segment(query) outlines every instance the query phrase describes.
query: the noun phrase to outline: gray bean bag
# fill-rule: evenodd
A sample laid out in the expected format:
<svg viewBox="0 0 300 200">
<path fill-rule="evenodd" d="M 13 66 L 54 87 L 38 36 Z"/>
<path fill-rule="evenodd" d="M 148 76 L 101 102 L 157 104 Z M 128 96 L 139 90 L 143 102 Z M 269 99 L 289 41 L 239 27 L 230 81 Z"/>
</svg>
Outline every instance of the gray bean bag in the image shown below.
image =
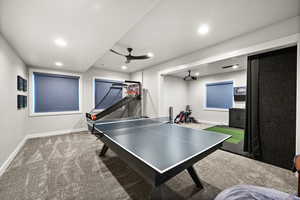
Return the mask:
<svg viewBox="0 0 300 200">
<path fill-rule="evenodd" d="M 218 195 L 215 199 L 216 200 L 300 200 L 300 198 L 299 198 L 294 195 L 292 195 L 278 191 L 273 189 L 248 185 L 238 185 L 231 188 L 225 190 Z"/>
</svg>

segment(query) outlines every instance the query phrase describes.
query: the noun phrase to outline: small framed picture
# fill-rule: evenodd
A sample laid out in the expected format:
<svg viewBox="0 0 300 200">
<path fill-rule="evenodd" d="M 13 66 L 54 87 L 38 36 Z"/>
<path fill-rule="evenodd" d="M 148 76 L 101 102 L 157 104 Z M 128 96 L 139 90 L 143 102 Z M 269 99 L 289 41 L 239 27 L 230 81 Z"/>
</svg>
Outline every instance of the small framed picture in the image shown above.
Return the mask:
<svg viewBox="0 0 300 200">
<path fill-rule="evenodd" d="M 23 107 L 23 99 L 22 95 L 17 95 L 17 108 L 20 109 Z"/>
<path fill-rule="evenodd" d="M 23 89 L 23 78 L 21 76 L 17 76 L 17 89 L 18 91 L 22 91 Z"/>
<path fill-rule="evenodd" d="M 23 79 L 23 91 L 26 92 L 27 90 L 27 80 L 25 79 Z"/>
<path fill-rule="evenodd" d="M 22 98 L 23 98 L 22 101 L 23 105 L 22 103 L 22 108 L 26 108 L 27 106 L 27 96 L 23 95 Z"/>
</svg>

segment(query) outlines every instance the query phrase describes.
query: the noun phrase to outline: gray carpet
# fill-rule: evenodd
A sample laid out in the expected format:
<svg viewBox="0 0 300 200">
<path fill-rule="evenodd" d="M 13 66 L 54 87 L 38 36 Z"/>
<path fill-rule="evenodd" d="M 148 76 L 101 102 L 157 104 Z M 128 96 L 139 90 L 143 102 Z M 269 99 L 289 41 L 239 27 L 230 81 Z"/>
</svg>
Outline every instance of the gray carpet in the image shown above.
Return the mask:
<svg viewBox="0 0 300 200">
<path fill-rule="evenodd" d="M 86 132 L 43 138 L 29 140 L 14 160 L 6 172 L 0 178 L 0 200 L 95 200 L 100 199 L 111 200 L 115 199 L 119 200 L 124 199 L 147 199 L 152 188 L 137 174 L 132 170 L 112 152 L 108 151 L 105 158 L 100 158 L 96 155 L 102 147 L 102 143 Z M 296 193 L 297 181 L 295 176 L 292 172 L 230 153 L 219 150 L 197 163 L 195 167 L 204 184 L 205 189 L 201 190 L 196 189 L 192 181 L 187 172 L 184 172 L 172 179 L 163 187 L 163 196 L 167 199 L 185 199 L 212 200 L 221 190 L 237 184 L 252 184 L 262 186 L 271 187 L 289 193 Z"/>
</svg>

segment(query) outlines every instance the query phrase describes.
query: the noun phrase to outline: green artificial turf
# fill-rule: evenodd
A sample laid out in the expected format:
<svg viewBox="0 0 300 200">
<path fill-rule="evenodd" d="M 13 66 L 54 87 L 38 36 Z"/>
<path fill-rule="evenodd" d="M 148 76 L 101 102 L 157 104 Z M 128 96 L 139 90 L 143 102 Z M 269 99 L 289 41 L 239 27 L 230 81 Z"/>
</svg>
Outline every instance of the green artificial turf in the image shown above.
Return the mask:
<svg viewBox="0 0 300 200">
<path fill-rule="evenodd" d="M 244 131 L 243 129 L 239 129 L 227 127 L 219 126 L 215 126 L 206 129 L 204 130 L 217 132 L 229 135 L 233 136 L 225 141 L 232 143 L 237 144 L 242 140 L 244 139 Z"/>
</svg>

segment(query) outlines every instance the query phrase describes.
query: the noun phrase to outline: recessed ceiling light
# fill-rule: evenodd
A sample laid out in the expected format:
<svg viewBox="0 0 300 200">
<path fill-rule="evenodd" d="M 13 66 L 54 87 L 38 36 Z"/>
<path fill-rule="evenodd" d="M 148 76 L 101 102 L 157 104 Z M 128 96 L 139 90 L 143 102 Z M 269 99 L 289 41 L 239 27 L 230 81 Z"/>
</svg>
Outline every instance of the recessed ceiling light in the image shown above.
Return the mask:
<svg viewBox="0 0 300 200">
<path fill-rule="evenodd" d="M 199 76 L 200 74 L 201 73 L 197 72 L 196 71 L 195 76 Z"/>
<path fill-rule="evenodd" d="M 152 52 L 150 52 L 146 54 L 148 55 L 147 56 L 151 58 L 155 56 L 154 55 Z"/>
<path fill-rule="evenodd" d="M 61 62 L 55 62 L 55 65 L 59 67 L 63 66 L 63 63 Z"/>
<path fill-rule="evenodd" d="M 62 38 L 56 38 L 54 41 L 54 43 L 58 46 L 62 47 L 66 47 L 67 46 L 67 42 Z"/>
<path fill-rule="evenodd" d="M 234 69 L 236 69 L 240 66 L 236 65 L 233 65 L 232 68 Z"/>
<path fill-rule="evenodd" d="M 203 24 L 199 26 L 201 27 L 198 28 L 198 33 L 202 35 L 204 35 L 208 33 L 209 31 L 209 26 L 207 24 Z"/>
<path fill-rule="evenodd" d="M 127 68 L 127 66 L 123 65 L 121 68 L 124 70 L 128 69 Z"/>
</svg>

